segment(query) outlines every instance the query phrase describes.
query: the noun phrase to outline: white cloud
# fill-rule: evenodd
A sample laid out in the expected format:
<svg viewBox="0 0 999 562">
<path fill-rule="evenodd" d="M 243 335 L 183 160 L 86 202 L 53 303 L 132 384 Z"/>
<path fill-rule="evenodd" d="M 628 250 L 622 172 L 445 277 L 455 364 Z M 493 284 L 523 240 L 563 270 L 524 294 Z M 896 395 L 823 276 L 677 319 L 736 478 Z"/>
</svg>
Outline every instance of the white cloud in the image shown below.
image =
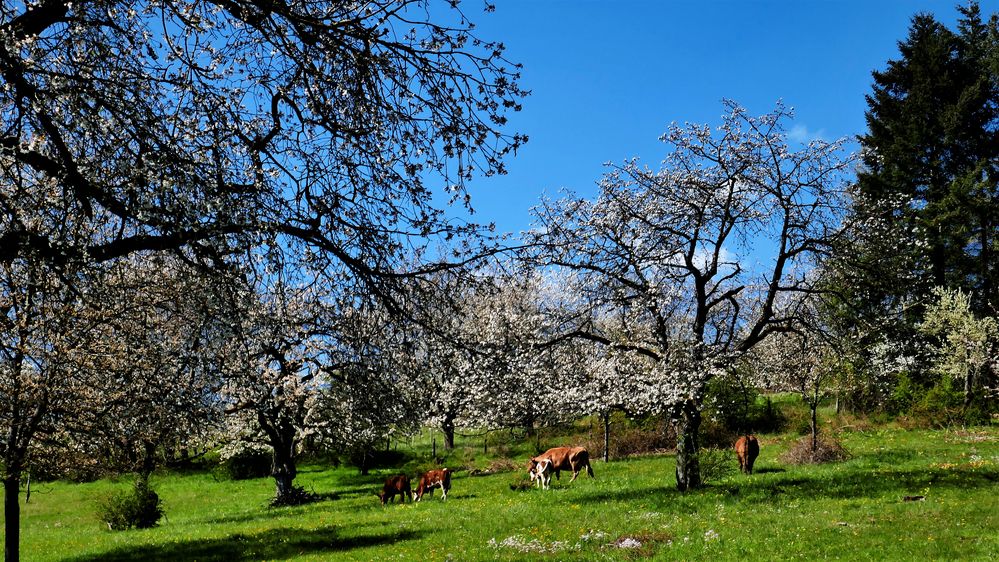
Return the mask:
<svg viewBox="0 0 999 562">
<path fill-rule="evenodd" d="M 787 134 L 787 138 L 792 141 L 803 144 L 816 140 L 824 140 L 825 132 L 824 128 L 816 131 L 809 130 L 808 126 L 798 123 L 800 124 L 795 124 Z"/>
</svg>

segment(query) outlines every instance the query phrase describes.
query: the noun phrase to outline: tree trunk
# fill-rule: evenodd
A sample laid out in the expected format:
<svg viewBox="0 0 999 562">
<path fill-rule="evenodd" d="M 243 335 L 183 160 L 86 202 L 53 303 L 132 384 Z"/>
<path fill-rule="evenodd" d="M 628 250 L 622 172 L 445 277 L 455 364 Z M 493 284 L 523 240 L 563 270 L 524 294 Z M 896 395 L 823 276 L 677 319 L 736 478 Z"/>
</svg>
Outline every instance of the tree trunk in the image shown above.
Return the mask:
<svg viewBox="0 0 999 562">
<path fill-rule="evenodd" d="M 817 439 L 818 430 L 817 417 L 818 399 L 810 403 L 811 416 L 810 420 L 811 440 L 811 450 L 813 454 L 817 451 L 818 446 Z"/>
<path fill-rule="evenodd" d="M 272 470 L 271 474 L 275 481 L 276 488 L 275 503 L 279 504 L 286 501 L 292 497 L 293 491 L 293 482 L 297 473 L 293 450 L 293 443 L 289 443 L 273 444 Z"/>
<path fill-rule="evenodd" d="M 699 404 L 692 400 L 685 400 L 681 406 L 679 418 L 676 423 L 677 429 L 676 475 L 677 490 L 682 491 L 692 490 L 701 487 L 702 483 L 700 474 L 698 454 L 699 450 L 699 429 L 701 422 L 701 416 Z"/>
<path fill-rule="evenodd" d="M 975 372 L 973 368 L 967 369 L 967 373 L 965 377 L 964 385 L 963 408 L 965 411 L 971 405 L 974 393 L 974 384 Z"/>
<path fill-rule="evenodd" d="M 609 462 L 610 433 L 610 411 L 603 412 L 602 418 L 604 426 L 603 453 L 603 458 L 604 462 Z"/>
<path fill-rule="evenodd" d="M 738 432 L 742 434 L 752 433 L 748 421 L 750 418 L 750 409 L 751 405 L 750 400 L 749 390 L 745 382 L 742 377 L 738 377 L 737 379 L 740 386 L 743 405 L 743 414 L 739 422 Z"/>
<path fill-rule="evenodd" d="M 361 453 L 360 468 L 359 466 L 361 475 L 367 476 L 370 472 L 369 459 L 369 449 L 365 446 Z"/>
<path fill-rule="evenodd" d="M 441 427 L 444 440 L 444 447 L 446 451 L 452 451 L 454 448 L 455 426 L 453 420 L 445 419 Z"/>
<path fill-rule="evenodd" d="M 4 528 L 4 558 L 5 562 L 17 562 L 19 558 L 19 518 L 20 514 L 19 497 L 19 486 L 20 474 L 13 474 L 9 471 L 4 478 L 4 515 L 5 519 Z"/>
<path fill-rule="evenodd" d="M 150 441 L 143 441 L 143 455 L 139 472 L 142 479 L 146 482 L 148 482 L 149 477 L 156 467 L 156 444 Z"/>
<path fill-rule="evenodd" d="M 980 218 L 981 225 L 980 248 L 980 278 L 982 285 L 982 301 L 981 310 L 988 310 L 990 306 L 999 306 L 999 299 L 995 299 L 991 265 L 992 258 L 991 253 L 991 246 L 992 242 L 989 237 L 990 232 L 994 230 L 995 226 L 986 214 Z"/>
</svg>

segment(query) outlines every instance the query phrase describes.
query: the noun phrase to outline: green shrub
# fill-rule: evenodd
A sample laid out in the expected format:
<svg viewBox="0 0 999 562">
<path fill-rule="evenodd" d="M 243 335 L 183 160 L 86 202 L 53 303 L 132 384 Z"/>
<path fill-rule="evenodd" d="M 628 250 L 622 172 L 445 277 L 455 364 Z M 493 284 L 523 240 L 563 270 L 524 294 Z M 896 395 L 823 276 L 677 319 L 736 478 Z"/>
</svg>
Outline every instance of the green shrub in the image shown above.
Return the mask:
<svg viewBox="0 0 999 562">
<path fill-rule="evenodd" d="M 932 372 L 921 377 L 916 377 L 906 373 L 899 374 L 894 383 L 886 407 L 887 412 L 896 417 L 903 426 L 909 428 L 942 428 L 954 426 L 977 425 L 988 424 L 992 413 L 996 411 L 997 405 L 995 400 L 990 401 L 985 393 L 981 391 L 975 393 L 966 404 L 962 380 L 954 380 L 950 375 Z"/>
<path fill-rule="evenodd" d="M 902 414 L 910 411 L 913 406 L 926 391 L 917 382 L 912 379 L 907 372 L 902 372 L 897 375 L 894 385 L 889 394 L 886 404 L 886 408 L 888 412 L 895 415 Z"/>
<path fill-rule="evenodd" d="M 747 426 L 759 393 L 754 389 L 741 383 L 736 377 L 724 376 L 719 376 L 710 380 L 705 389 L 704 407 L 703 414 L 706 419 L 716 422 L 733 431 L 749 431 Z"/>
<path fill-rule="evenodd" d="M 700 450 L 698 460 L 702 482 L 707 483 L 719 480 L 730 474 L 734 473 L 738 462 L 732 448 L 709 448 Z"/>
<path fill-rule="evenodd" d="M 948 376 L 942 376 L 938 382 L 921 396 L 911 409 L 912 417 L 918 420 L 922 420 L 926 427 L 943 427 L 987 424 L 989 420 L 989 410 L 981 397 L 974 396 L 970 402 L 966 405 L 963 389 L 956 388 L 953 380 Z"/>
<path fill-rule="evenodd" d="M 756 389 L 743 384 L 734 377 L 724 376 L 714 378 L 709 382 L 705 390 L 703 417 L 707 420 L 719 424 L 734 434 L 757 433 L 776 433 L 784 428 L 787 420 L 782 409 L 774 405 L 770 397 L 763 398 Z"/>
<path fill-rule="evenodd" d="M 785 404 L 782 408 L 775 407 L 775 410 L 780 411 L 783 419 L 782 424 L 782 431 L 800 435 L 810 435 L 811 431 L 811 414 L 809 409 L 803 402 L 799 402 L 797 405 L 793 406 Z"/>
<path fill-rule="evenodd" d="M 216 473 L 224 478 L 232 480 L 242 480 L 266 477 L 270 475 L 272 464 L 272 454 L 268 451 L 259 451 L 248 449 L 222 460 L 217 467 Z"/>
<path fill-rule="evenodd" d="M 155 526 L 163 514 L 161 506 L 161 501 L 157 493 L 149 486 L 148 481 L 140 478 L 131 489 L 127 490 L 109 493 L 98 502 L 97 511 L 98 518 L 112 530 L 126 530 L 132 528 L 150 528 Z"/>
</svg>

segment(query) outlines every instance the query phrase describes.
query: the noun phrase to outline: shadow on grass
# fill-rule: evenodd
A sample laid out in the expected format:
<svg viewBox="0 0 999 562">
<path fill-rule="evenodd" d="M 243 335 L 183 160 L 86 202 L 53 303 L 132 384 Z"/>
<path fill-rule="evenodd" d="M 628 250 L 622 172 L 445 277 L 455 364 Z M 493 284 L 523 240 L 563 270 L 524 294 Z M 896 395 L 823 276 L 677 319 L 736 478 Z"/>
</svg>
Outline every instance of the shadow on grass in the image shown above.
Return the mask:
<svg viewBox="0 0 999 562">
<path fill-rule="evenodd" d="M 842 499 L 871 498 L 881 496 L 900 499 L 904 496 L 923 489 L 970 489 L 993 486 L 999 477 L 999 473 L 992 471 L 945 470 L 929 468 L 861 471 L 838 474 L 797 475 L 786 478 L 772 478 L 767 482 L 742 487 L 746 491 L 764 492 L 762 500 L 783 495 L 789 498 L 819 498 Z"/>
<path fill-rule="evenodd" d="M 382 488 L 382 484 L 375 485 L 374 484 L 366 486 L 362 486 L 346 489 L 338 489 L 337 494 L 342 497 L 361 497 L 370 496 L 377 497 Z"/>
<path fill-rule="evenodd" d="M 583 494 L 579 501 L 587 503 L 646 501 L 668 504 L 687 496 L 721 495 L 738 498 L 742 502 L 764 504 L 802 499 L 810 500 L 818 498 L 837 499 L 875 498 L 882 497 L 887 501 L 902 501 L 903 497 L 925 489 L 957 489 L 964 490 L 994 486 L 999 480 L 999 470 L 947 470 L 932 468 L 917 469 L 873 470 L 862 469 L 833 474 L 827 473 L 808 474 L 796 470 L 772 469 L 762 479 L 752 475 L 708 485 L 698 490 L 681 493 L 671 486 L 639 487 L 616 491 L 603 490 Z"/>
<path fill-rule="evenodd" d="M 280 506 L 273 506 L 266 502 L 261 503 L 260 508 L 245 513 L 228 515 L 206 517 L 199 520 L 205 523 L 214 524 L 242 523 L 251 521 L 272 519 L 289 516 L 304 508 L 317 503 L 341 500 L 339 493 L 335 492 L 325 492 L 323 493 L 314 493 L 313 501 L 307 501 L 301 504 Z"/>
<path fill-rule="evenodd" d="M 280 560 L 308 554 L 328 554 L 395 543 L 418 538 L 420 534 L 409 531 L 405 531 L 390 535 L 371 535 L 340 538 L 334 527 L 309 531 L 300 529 L 275 529 L 252 535 L 236 534 L 221 538 L 201 539 L 174 543 L 125 547 L 96 555 L 67 559 L 73 562 L 119 562 L 139 560 L 146 562 L 170 562 L 180 560 L 217 561 L 268 560 Z"/>
</svg>

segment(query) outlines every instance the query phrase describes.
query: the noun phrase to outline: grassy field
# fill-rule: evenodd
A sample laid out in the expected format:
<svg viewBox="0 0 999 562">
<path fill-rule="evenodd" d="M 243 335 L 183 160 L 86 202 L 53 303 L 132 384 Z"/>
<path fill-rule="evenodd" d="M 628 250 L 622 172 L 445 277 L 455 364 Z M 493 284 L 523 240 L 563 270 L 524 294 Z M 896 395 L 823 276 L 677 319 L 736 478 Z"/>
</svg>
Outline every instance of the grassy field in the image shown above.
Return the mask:
<svg viewBox="0 0 999 562">
<path fill-rule="evenodd" d="M 117 561 L 232 560 L 645 560 L 845 559 L 898 560 L 999 560 L 999 427 L 962 431 L 915 431 L 884 429 L 841 433 L 841 440 L 852 456 L 848 461 L 820 466 L 786 466 L 777 459 L 793 440 L 785 436 L 764 436 L 756 474 L 748 477 L 734 472 L 717 479 L 701 490 L 680 495 L 673 487 L 673 459 L 665 455 L 594 464 L 596 479 L 583 477 L 570 485 L 565 475 L 548 490 L 512 490 L 511 485 L 523 479 L 523 469 L 476 477 L 459 471 L 446 504 L 439 500 L 381 506 L 374 494 L 388 470 L 361 478 L 356 469 L 304 466 L 297 483 L 331 498 L 314 504 L 290 508 L 267 508 L 272 491 L 271 480 L 219 481 L 210 474 L 156 475 L 152 482 L 164 501 L 167 516 L 157 529 L 111 533 L 95 518 L 95 500 L 111 488 L 129 486 L 129 480 L 83 484 L 52 483 L 35 486 L 30 503 L 22 507 L 23 560 Z M 467 455 L 481 455 L 481 445 L 468 444 Z M 905 501 L 906 496 L 924 496 L 920 501 Z"/>
</svg>

